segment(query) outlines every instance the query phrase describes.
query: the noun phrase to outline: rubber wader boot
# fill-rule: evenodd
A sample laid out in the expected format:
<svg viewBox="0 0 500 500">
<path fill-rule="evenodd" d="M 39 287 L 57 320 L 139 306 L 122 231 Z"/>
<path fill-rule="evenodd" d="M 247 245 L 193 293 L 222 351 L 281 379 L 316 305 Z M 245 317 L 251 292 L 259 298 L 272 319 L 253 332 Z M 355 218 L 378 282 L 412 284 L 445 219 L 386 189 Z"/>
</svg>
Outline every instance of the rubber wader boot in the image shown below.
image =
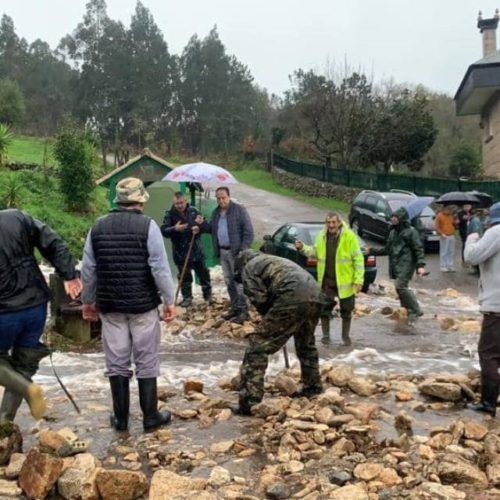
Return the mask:
<svg viewBox="0 0 500 500">
<path fill-rule="evenodd" d="M 322 338 L 321 340 L 323 344 L 327 345 L 331 343 L 330 336 L 330 318 L 328 317 L 321 317 L 320 320 L 321 320 Z"/>
<path fill-rule="evenodd" d="M 113 404 L 113 412 L 110 417 L 111 426 L 115 428 L 118 431 L 127 431 L 128 425 L 130 399 L 129 390 L 129 378 L 124 376 L 110 376 L 109 379 L 111 389 Z"/>
<path fill-rule="evenodd" d="M 347 346 L 351 345 L 350 334 L 351 320 L 350 318 L 348 319 L 342 319 L 342 338 L 343 344 Z"/>
<path fill-rule="evenodd" d="M 36 419 L 41 419 L 45 413 L 46 409 L 46 404 L 42 388 L 37 384 L 31 382 L 25 377 L 15 370 L 8 359 L 5 356 L 0 359 L 0 378 L 1 384 L 8 390 L 21 395 L 25 398 L 30 408 L 32 416 Z"/>
<path fill-rule="evenodd" d="M 239 401 L 241 402 L 238 404 L 230 404 L 229 407 L 234 414 L 238 415 L 247 416 L 251 416 L 251 408 L 247 403 Z"/>
<path fill-rule="evenodd" d="M 143 413 L 143 427 L 145 431 L 148 431 L 169 423 L 171 419 L 171 413 L 168 411 L 160 412 L 157 407 L 158 403 L 157 396 L 157 378 L 138 378 L 140 406 Z"/>
<path fill-rule="evenodd" d="M 483 412 L 495 417 L 496 413 L 496 407 L 499 390 L 499 386 L 486 379 L 482 377 L 481 394 L 481 401 L 478 403 L 470 405 L 470 408 L 476 411 Z"/>
<path fill-rule="evenodd" d="M 36 348 L 32 348 L 22 347 L 14 348 L 11 359 L 11 363 L 14 369 L 30 381 L 38 370 L 39 363 L 42 359 L 50 354 L 50 350 L 45 345 L 41 344 Z M 23 395 L 13 391 L 6 389 L 3 396 L 0 407 L 0 422 L 7 421 L 14 421 L 17 411 L 23 400 Z"/>
</svg>

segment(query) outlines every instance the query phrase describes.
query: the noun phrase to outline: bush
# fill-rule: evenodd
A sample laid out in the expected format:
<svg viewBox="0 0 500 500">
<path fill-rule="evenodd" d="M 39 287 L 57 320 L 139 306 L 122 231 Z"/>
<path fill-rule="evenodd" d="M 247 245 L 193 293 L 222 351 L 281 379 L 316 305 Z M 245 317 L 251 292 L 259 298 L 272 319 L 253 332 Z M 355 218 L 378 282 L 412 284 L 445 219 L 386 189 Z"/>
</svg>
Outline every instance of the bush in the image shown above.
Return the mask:
<svg viewBox="0 0 500 500">
<path fill-rule="evenodd" d="M 0 166 L 3 165 L 4 160 L 7 154 L 7 150 L 13 139 L 13 136 L 8 125 L 0 123 Z"/>
<path fill-rule="evenodd" d="M 93 178 L 93 166 L 96 160 L 96 155 L 94 146 L 89 136 L 82 130 L 72 123 L 65 125 L 57 138 L 53 148 L 54 156 L 59 164 L 60 168 L 60 188 L 68 207 L 73 210 L 82 211 L 87 210 L 91 192 L 95 186 Z"/>
<path fill-rule="evenodd" d="M 480 153 L 476 147 L 467 143 L 463 143 L 457 147 L 450 160 L 449 167 L 449 171 L 451 175 L 457 178 L 464 177 L 474 178 L 479 176 L 481 171 L 481 157 Z"/>
</svg>

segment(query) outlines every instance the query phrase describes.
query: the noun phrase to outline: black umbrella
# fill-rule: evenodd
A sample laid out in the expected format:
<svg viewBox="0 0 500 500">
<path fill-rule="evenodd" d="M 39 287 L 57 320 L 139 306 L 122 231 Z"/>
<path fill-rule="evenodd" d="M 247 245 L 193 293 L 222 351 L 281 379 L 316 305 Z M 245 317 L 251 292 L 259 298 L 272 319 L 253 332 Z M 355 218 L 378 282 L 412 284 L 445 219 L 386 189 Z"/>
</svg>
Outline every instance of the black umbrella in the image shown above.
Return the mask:
<svg viewBox="0 0 500 500">
<path fill-rule="evenodd" d="M 473 190 L 475 191 L 470 191 L 466 193 L 472 195 L 479 199 L 479 203 L 478 208 L 488 208 L 493 204 L 493 200 L 492 196 L 486 193 L 477 191 Z"/>
<path fill-rule="evenodd" d="M 455 204 L 453 205 L 473 204 L 477 204 L 480 202 L 479 198 L 471 194 L 466 192 L 462 192 L 458 191 L 459 192 L 451 192 L 444 194 L 434 201 L 437 203 L 441 203 L 446 205 Z"/>
</svg>

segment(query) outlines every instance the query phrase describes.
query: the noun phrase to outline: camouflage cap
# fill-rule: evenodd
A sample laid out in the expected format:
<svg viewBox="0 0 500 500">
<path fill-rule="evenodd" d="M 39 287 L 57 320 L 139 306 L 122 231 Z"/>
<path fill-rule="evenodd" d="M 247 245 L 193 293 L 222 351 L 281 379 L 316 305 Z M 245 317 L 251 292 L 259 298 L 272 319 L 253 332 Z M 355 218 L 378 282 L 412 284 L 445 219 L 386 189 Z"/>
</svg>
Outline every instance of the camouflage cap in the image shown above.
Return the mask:
<svg viewBox="0 0 500 500">
<path fill-rule="evenodd" d="M 116 186 L 116 195 L 114 201 L 115 203 L 122 204 L 144 203 L 148 201 L 149 195 L 140 179 L 132 177 L 121 179 Z"/>
</svg>

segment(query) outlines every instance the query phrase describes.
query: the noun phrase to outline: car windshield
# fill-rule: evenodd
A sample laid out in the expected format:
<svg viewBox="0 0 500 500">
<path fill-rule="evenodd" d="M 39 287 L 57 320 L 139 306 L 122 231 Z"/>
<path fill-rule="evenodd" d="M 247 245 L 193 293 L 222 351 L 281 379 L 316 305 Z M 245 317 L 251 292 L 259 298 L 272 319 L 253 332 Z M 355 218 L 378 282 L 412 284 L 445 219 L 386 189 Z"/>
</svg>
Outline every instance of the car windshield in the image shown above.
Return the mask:
<svg viewBox="0 0 500 500">
<path fill-rule="evenodd" d="M 434 217 L 434 211 L 429 207 L 425 207 L 422 211 L 420 217 Z"/>
<path fill-rule="evenodd" d="M 389 205 L 392 212 L 394 212 L 400 208 L 406 205 L 410 199 L 406 200 L 394 199 L 392 200 L 388 200 Z"/>
</svg>

